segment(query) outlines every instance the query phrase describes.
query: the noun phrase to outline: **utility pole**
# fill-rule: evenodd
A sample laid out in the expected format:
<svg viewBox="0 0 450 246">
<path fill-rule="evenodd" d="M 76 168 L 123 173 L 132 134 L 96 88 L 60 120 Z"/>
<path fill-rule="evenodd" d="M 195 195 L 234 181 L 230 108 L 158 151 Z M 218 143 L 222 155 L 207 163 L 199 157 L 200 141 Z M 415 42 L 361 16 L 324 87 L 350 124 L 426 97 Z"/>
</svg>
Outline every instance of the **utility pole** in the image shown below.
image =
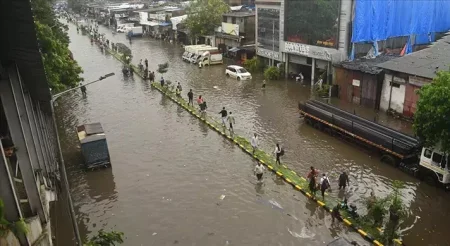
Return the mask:
<svg viewBox="0 0 450 246">
<path fill-rule="evenodd" d="M 272 66 L 274 66 L 274 58 L 275 50 L 274 46 L 275 34 L 275 20 L 273 20 L 272 23 L 273 25 L 272 29 L 273 33 L 272 42 L 272 52 L 273 50 L 272 57 Z"/>
</svg>

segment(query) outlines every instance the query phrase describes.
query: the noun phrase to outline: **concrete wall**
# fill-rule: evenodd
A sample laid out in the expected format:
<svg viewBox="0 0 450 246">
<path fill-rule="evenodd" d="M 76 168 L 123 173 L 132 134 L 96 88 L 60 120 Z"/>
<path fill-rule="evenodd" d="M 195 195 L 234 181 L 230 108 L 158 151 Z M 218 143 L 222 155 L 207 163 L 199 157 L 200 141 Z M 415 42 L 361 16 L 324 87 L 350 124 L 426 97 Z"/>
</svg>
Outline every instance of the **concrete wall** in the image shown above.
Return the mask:
<svg viewBox="0 0 450 246">
<path fill-rule="evenodd" d="M 386 111 L 390 109 L 401 114 L 403 113 L 404 104 L 405 96 L 405 83 L 406 83 L 405 79 L 394 76 L 394 78 L 392 74 L 386 73 L 384 79 L 381 94 L 380 105 L 380 109 Z M 392 80 L 394 83 L 399 85 L 399 87 L 391 86 Z"/>
</svg>

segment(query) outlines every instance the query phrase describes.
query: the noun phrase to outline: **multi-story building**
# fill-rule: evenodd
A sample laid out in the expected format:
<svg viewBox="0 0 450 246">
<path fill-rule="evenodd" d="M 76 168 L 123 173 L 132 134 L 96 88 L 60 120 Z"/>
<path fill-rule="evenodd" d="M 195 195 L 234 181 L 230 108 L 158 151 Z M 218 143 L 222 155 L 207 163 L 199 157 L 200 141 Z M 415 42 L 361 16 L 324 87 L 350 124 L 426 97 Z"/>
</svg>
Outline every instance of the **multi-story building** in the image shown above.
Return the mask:
<svg viewBox="0 0 450 246">
<path fill-rule="evenodd" d="M 251 45 L 255 44 L 255 12 L 231 12 L 223 14 L 223 20 L 221 26 L 216 33 L 216 45 L 224 45 L 227 49 L 235 47 L 240 47 L 246 45 Z"/>
<path fill-rule="evenodd" d="M 322 2 L 325 6 L 319 6 L 319 2 L 313 1 L 283 0 L 256 0 L 257 26 L 257 54 L 261 57 L 265 58 L 267 64 L 272 65 L 283 63 L 286 75 L 293 73 L 297 74 L 301 71 L 306 78 L 311 78 L 312 82 L 316 80 L 318 75 L 324 76 L 324 81 L 331 73 L 331 63 L 344 60 L 348 51 L 349 38 L 348 31 L 348 24 L 350 21 L 351 5 L 351 1 L 345 1 L 333 0 Z"/>
</svg>

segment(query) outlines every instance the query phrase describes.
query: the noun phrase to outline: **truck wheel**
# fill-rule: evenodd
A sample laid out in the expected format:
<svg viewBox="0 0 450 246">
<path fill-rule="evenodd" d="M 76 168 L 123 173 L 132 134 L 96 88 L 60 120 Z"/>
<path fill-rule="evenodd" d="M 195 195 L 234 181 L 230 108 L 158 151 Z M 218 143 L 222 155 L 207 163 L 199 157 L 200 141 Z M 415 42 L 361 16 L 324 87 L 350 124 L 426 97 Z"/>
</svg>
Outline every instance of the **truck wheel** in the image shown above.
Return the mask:
<svg viewBox="0 0 450 246">
<path fill-rule="evenodd" d="M 226 77 L 230 77 L 231 76 L 227 73 L 226 72 Z"/>
<path fill-rule="evenodd" d="M 314 125 L 314 128 L 320 130 L 322 130 L 322 124 L 320 122 L 316 122 Z"/>
<path fill-rule="evenodd" d="M 312 125 L 312 120 L 308 118 L 305 118 L 305 123 L 309 125 Z"/>
<path fill-rule="evenodd" d="M 398 163 L 396 162 L 395 158 L 390 155 L 384 155 L 381 157 L 381 161 L 392 166 L 393 166 L 397 167 Z"/>
<path fill-rule="evenodd" d="M 237 80 L 240 81 L 241 80 L 240 77 L 237 77 Z"/>
<path fill-rule="evenodd" d="M 424 178 L 424 182 L 430 185 L 431 186 L 436 186 L 436 181 L 432 176 L 428 175 L 427 174 Z"/>
</svg>

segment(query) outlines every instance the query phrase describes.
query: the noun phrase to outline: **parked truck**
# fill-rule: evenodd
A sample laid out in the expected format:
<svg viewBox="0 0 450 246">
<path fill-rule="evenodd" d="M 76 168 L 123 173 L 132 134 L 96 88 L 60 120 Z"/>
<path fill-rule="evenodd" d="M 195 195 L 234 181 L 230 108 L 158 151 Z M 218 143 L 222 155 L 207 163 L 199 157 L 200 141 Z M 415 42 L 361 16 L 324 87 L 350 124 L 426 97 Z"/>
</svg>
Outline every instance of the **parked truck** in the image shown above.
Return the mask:
<svg viewBox="0 0 450 246">
<path fill-rule="evenodd" d="M 143 27 L 141 26 L 137 26 L 135 27 L 131 27 L 129 31 L 128 36 L 132 36 L 133 37 L 138 36 L 142 36 L 143 34 Z"/>
<path fill-rule="evenodd" d="M 182 56 L 183 61 L 191 62 L 190 61 L 190 60 L 195 54 L 195 50 L 200 47 L 210 47 L 210 46 L 203 44 L 199 45 L 189 45 L 184 47 L 185 49 L 185 51 Z"/>
<path fill-rule="evenodd" d="M 199 60 L 205 52 L 218 52 L 218 48 L 217 47 L 207 46 L 203 46 L 205 47 L 200 47 L 194 48 L 193 53 L 194 55 L 191 57 L 190 62 L 194 64 L 197 64 Z"/>
<path fill-rule="evenodd" d="M 223 57 L 221 52 L 217 50 L 218 51 L 207 51 L 202 54 L 198 60 L 198 62 L 202 61 L 202 64 L 207 65 L 223 64 Z"/>
<path fill-rule="evenodd" d="M 381 161 L 395 166 L 433 185 L 441 185 L 448 190 L 450 189 L 450 160 L 449 155 L 441 152 L 436 148 L 424 148 L 419 140 L 413 137 L 350 113 L 325 103 L 315 100 L 311 100 L 299 104 L 299 110 L 304 119 L 305 123 L 325 132 L 331 135 L 337 136 L 349 141 L 368 147 L 380 153 L 381 157 Z"/>
</svg>

